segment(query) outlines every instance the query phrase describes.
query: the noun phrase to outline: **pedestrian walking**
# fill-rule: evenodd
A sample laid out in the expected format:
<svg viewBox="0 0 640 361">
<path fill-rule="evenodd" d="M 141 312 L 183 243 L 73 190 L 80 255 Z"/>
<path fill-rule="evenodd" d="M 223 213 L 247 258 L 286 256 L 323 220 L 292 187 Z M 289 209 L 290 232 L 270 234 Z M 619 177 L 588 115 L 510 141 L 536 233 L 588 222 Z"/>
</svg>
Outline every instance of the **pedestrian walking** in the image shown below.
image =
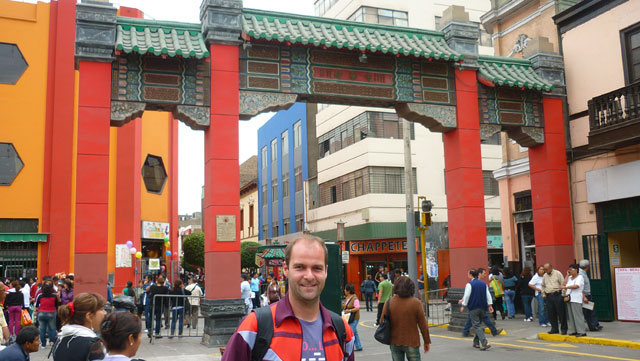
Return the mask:
<svg viewBox="0 0 640 361">
<path fill-rule="evenodd" d="M 482 313 L 482 322 L 489 328 L 491 333 L 494 337 L 499 335 L 503 330 L 502 328 L 498 329 L 492 321 L 491 321 L 487 312 Z M 463 337 L 469 336 L 472 324 L 470 313 L 468 313 L 468 317 L 462 332 Z M 477 271 L 479 280 L 486 283 L 487 281 L 487 271 L 483 268 L 479 268 Z M 473 281 L 473 276 L 468 272 L 469 282 Z M 462 298 L 459 301 L 460 306 L 462 303 Z"/>
<path fill-rule="evenodd" d="M 529 322 L 533 321 L 533 317 L 531 304 L 534 294 L 534 290 L 528 286 L 532 278 L 531 268 L 526 266 L 522 269 L 521 277 L 518 281 L 517 285 L 517 289 L 520 295 L 521 300 L 523 304 L 525 313 L 525 317 L 524 321 Z"/>
<path fill-rule="evenodd" d="M 542 327 L 547 327 L 551 326 L 548 318 L 544 300 L 542 292 L 542 282 L 543 276 L 545 272 L 544 266 L 539 266 L 536 273 L 533 276 L 529 282 L 529 287 L 534 291 L 534 295 L 536 299 L 537 303 L 537 309 L 539 325 Z"/>
<path fill-rule="evenodd" d="M 501 315 L 502 320 L 504 320 L 506 315 L 503 307 L 504 285 L 504 279 L 502 274 L 497 267 L 493 267 L 489 276 L 489 285 L 494 292 L 494 297 L 492 306 L 493 310 L 492 314 L 495 320 L 497 320 L 497 312 L 499 311 Z"/>
<path fill-rule="evenodd" d="M 136 314 L 140 317 L 141 317 L 144 311 L 143 299 L 144 295 L 143 281 L 141 280 L 140 280 L 136 288 L 134 288 L 135 299 L 136 307 Z"/>
<path fill-rule="evenodd" d="M 562 288 L 564 284 L 564 278 L 561 272 L 554 269 L 551 263 L 546 263 L 544 266 L 545 273 L 543 277 L 541 287 L 544 300 L 551 326 L 551 330 L 547 333 L 552 334 L 556 334 L 560 332 L 564 335 L 567 333 L 567 321 L 566 306 L 562 296 Z"/>
<path fill-rule="evenodd" d="M 244 301 L 245 305 L 245 313 L 248 314 L 252 310 L 253 304 L 252 298 L 251 295 L 251 286 L 249 282 L 249 278 L 245 273 L 241 274 L 241 278 L 242 280 L 240 285 L 241 291 L 241 297 Z"/>
<path fill-rule="evenodd" d="M 503 269 L 504 279 L 504 295 L 506 303 L 507 309 L 507 314 L 509 319 L 513 319 L 515 316 L 515 307 L 516 287 L 518 280 L 517 276 L 513 274 L 510 268 L 507 267 Z"/>
<path fill-rule="evenodd" d="M 189 317 L 187 324 L 187 328 L 197 329 L 200 305 L 200 299 L 203 295 L 202 289 L 198 285 L 195 278 L 193 277 L 189 279 L 189 284 L 185 289 L 190 292 L 192 297 L 189 297 L 189 299 L 191 306 L 188 311 Z"/>
<path fill-rule="evenodd" d="M 378 325 L 378 321 L 380 318 L 385 303 L 392 295 L 393 289 L 393 285 L 388 279 L 387 273 L 381 274 L 380 282 L 378 286 L 378 309 L 376 321 L 376 326 Z"/>
<path fill-rule="evenodd" d="M 584 280 L 578 272 L 579 268 L 577 264 L 570 265 L 565 278 L 563 288 L 565 291 L 564 299 L 567 304 L 568 324 L 567 332 L 571 335 L 581 337 L 587 335 L 585 331 L 585 322 L 582 310 L 583 298 Z"/>
<path fill-rule="evenodd" d="M 381 318 L 377 319 L 380 324 L 387 313 L 390 320 L 391 331 L 390 344 L 390 349 L 393 361 L 418 361 L 421 359 L 420 352 L 420 334 L 417 333 L 419 328 L 423 341 L 423 348 L 425 353 L 429 352 L 431 342 L 427 322 L 422 305 L 421 301 L 414 297 L 415 291 L 415 284 L 409 277 L 403 276 L 399 276 L 395 281 L 393 288 L 395 295 L 384 304 Z"/>
<path fill-rule="evenodd" d="M 161 320 L 164 309 L 169 307 L 169 302 L 163 297 L 154 297 L 157 295 L 165 295 L 169 293 L 169 288 L 165 284 L 165 278 L 161 275 L 159 275 L 156 280 L 154 284 L 150 286 L 149 291 L 149 299 L 151 303 L 151 312 L 153 313 L 152 318 L 155 318 L 155 338 L 162 338 L 160 332 L 162 325 L 162 320 Z M 149 338 L 151 337 L 152 329 L 150 328 L 146 331 Z"/>
<path fill-rule="evenodd" d="M 248 361 L 254 359 L 263 359 L 268 350 L 272 359 L 289 360 L 302 360 L 353 361 L 354 335 L 347 323 L 337 315 L 333 314 L 321 304 L 320 297 L 326 281 L 328 269 L 328 251 L 322 239 L 308 235 L 303 235 L 290 242 L 285 249 L 285 259 L 282 270 L 289 281 L 289 290 L 282 300 L 268 307 L 259 309 L 245 317 L 227 344 L 221 361 Z M 264 344 L 253 341 L 267 335 L 259 335 L 258 320 L 272 320 L 273 335 L 278 335 L 275 343 L 268 338 Z M 259 318 L 259 314 L 266 316 Z"/>
<path fill-rule="evenodd" d="M 29 361 L 30 359 L 29 353 L 37 352 L 40 348 L 39 330 L 32 326 L 27 326 L 20 331 L 17 336 L 14 344 L 0 351 L 0 360 L 5 361 Z"/>
<path fill-rule="evenodd" d="M 2 306 L 5 300 L 6 293 L 4 285 L 1 281 L 0 284 L 0 350 L 3 344 L 8 343 L 9 338 L 10 334 L 7 322 L 5 316 L 4 308 Z"/>
<path fill-rule="evenodd" d="M 357 331 L 357 327 L 359 322 L 360 316 L 360 303 L 358 298 L 355 292 L 355 286 L 351 283 L 347 283 L 345 287 L 344 293 L 346 298 L 344 303 L 342 307 L 343 308 L 343 312 L 349 314 L 348 323 L 351 328 L 353 332 L 355 341 L 354 344 L 354 351 L 362 351 L 362 345 Z"/>
<path fill-rule="evenodd" d="M 102 343 L 95 333 L 99 330 L 106 313 L 104 309 L 106 301 L 102 296 L 96 293 L 79 293 L 74 300 L 66 305 L 59 307 L 58 314 L 62 322 L 63 326 L 59 335 L 52 349 L 53 361 L 74 361 L 101 360 L 105 357 Z"/>
<path fill-rule="evenodd" d="M 260 307 L 260 294 L 261 296 L 260 287 L 260 281 L 257 273 L 254 273 L 251 278 L 250 283 L 252 295 L 252 300 L 253 308 L 256 309 Z"/>
<path fill-rule="evenodd" d="M 100 333 L 108 354 L 103 361 L 131 361 L 137 352 L 142 340 L 142 324 L 140 319 L 137 315 L 127 312 L 116 312 L 108 315 L 105 319 L 101 326 Z"/>
<path fill-rule="evenodd" d="M 492 297 L 486 284 L 478 279 L 478 274 L 476 270 L 472 269 L 468 272 L 472 280 L 465 286 L 465 290 L 460 311 L 463 312 L 465 307 L 468 308 L 472 323 L 475 335 L 473 341 L 473 347 L 477 348 L 482 351 L 488 350 L 491 346 L 486 339 L 482 325 L 483 314 L 484 314 L 488 311 L 493 313 L 492 301 Z"/>
<path fill-rule="evenodd" d="M 152 329 L 151 304 L 151 300 L 149 296 L 150 287 L 154 284 L 153 279 L 150 274 L 145 276 L 145 281 L 143 285 L 144 292 L 143 299 L 143 303 L 145 322 L 145 332 L 150 333 Z"/>
<path fill-rule="evenodd" d="M 281 299 L 281 290 L 280 286 L 275 278 L 271 278 L 270 282 L 267 286 L 265 293 L 269 305 L 270 304 L 277 302 Z"/>
<path fill-rule="evenodd" d="M 178 322 L 178 335 L 182 337 L 183 329 L 183 324 L 185 312 L 185 309 L 190 307 L 190 305 L 187 297 L 183 296 L 190 296 L 191 294 L 189 291 L 185 290 L 182 280 L 178 279 L 174 281 L 174 286 L 171 292 L 172 295 L 177 296 L 171 298 L 171 310 L 172 312 L 171 329 L 169 338 L 173 338 L 175 334 L 176 324 L 176 319 Z M 182 295 L 183 297 L 177 297 Z"/>
<path fill-rule="evenodd" d="M 584 259 L 579 262 L 580 269 L 579 274 L 584 278 L 584 287 L 583 291 L 584 295 L 584 304 L 592 303 L 592 297 L 591 293 L 590 280 L 587 273 L 590 269 L 590 265 L 589 260 Z M 583 311 L 584 317 L 590 331 L 595 332 L 602 330 L 603 328 L 599 323 L 595 310 L 594 306 L 589 308 L 583 306 Z"/>
<path fill-rule="evenodd" d="M 51 344 L 53 345 L 57 337 L 57 330 L 56 326 L 57 312 L 59 302 L 57 297 L 53 290 L 53 286 L 50 281 L 46 281 L 42 287 L 42 292 L 37 297 L 35 303 L 36 312 L 34 313 L 34 317 L 38 320 L 40 331 L 40 338 L 42 347 L 46 347 L 47 343 L 47 335 Z"/>
<path fill-rule="evenodd" d="M 373 311 L 373 294 L 375 293 L 376 287 L 375 283 L 372 281 L 370 273 L 368 274 L 366 279 L 362 282 L 361 286 L 361 290 L 364 294 L 365 298 L 366 311 L 370 312 Z"/>
<path fill-rule="evenodd" d="M 7 292 L 5 299 L 5 307 L 7 308 L 9 317 L 8 323 L 10 334 L 10 341 L 14 341 L 21 328 L 21 319 L 22 311 L 24 307 L 24 299 L 23 295 L 20 290 L 21 290 L 20 284 L 18 280 L 14 280 L 10 282 L 11 288 Z"/>
</svg>

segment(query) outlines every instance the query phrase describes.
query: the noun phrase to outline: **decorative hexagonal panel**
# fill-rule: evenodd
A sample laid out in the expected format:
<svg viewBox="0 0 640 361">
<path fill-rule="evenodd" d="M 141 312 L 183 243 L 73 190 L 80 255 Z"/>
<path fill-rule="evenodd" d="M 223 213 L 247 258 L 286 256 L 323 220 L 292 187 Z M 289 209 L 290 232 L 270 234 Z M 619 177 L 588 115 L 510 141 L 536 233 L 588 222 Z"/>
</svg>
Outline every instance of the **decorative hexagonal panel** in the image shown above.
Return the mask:
<svg viewBox="0 0 640 361">
<path fill-rule="evenodd" d="M 0 185 L 11 185 L 13 181 L 21 170 L 24 164 L 12 143 L 0 143 Z"/>
<path fill-rule="evenodd" d="M 149 154 L 148 154 L 143 165 L 142 169 L 142 173 L 143 181 L 148 192 L 157 194 L 161 194 L 167 178 L 167 174 L 161 157 Z"/>
<path fill-rule="evenodd" d="M 0 83 L 5 84 L 16 84 L 19 79 L 28 67 L 28 64 L 24 58 L 17 44 L 5 43 L 0 42 Z"/>
</svg>

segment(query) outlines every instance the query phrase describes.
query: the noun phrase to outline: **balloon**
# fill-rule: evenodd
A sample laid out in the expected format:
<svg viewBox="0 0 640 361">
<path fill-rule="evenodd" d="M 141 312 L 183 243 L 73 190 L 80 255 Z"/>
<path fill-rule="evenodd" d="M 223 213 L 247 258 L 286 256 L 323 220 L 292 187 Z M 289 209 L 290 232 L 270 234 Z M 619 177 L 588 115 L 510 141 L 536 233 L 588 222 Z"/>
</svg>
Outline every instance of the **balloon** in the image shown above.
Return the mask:
<svg viewBox="0 0 640 361">
<path fill-rule="evenodd" d="M 165 242 L 165 247 L 168 248 L 170 247 L 170 242 L 166 241 L 168 242 Z"/>
<path fill-rule="evenodd" d="M 133 246 L 133 242 L 130 240 L 129 239 L 126 243 L 127 248 L 131 249 Z"/>
<path fill-rule="evenodd" d="M 137 251 L 138 250 L 134 247 L 131 247 L 129 250 L 129 251 L 131 255 L 135 255 Z"/>
<path fill-rule="evenodd" d="M 169 236 L 165 236 L 164 239 L 165 242 L 169 242 L 170 238 L 169 240 Z"/>
<path fill-rule="evenodd" d="M 135 257 L 138 259 L 141 259 L 142 257 L 142 253 L 138 251 L 138 252 L 135 253 Z"/>
<path fill-rule="evenodd" d="M 171 251 L 166 251 L 166 255 L 167 257 L 171 257 L 171 253 L 172 255 Z"/>
</svg>

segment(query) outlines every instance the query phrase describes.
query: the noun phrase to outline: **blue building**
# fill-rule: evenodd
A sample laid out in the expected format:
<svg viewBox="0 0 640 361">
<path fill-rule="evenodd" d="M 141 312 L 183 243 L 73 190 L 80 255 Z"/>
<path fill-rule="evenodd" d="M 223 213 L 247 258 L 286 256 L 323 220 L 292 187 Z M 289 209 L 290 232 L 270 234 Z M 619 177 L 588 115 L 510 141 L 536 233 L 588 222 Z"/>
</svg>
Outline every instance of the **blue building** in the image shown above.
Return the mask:
<svg viewBox="0 0 640 361">
<path fill-rule="evenodd" d="M 308 179 L 316 176 L 317 150 L 317 140 L 315 134 L 315 117 L 317 106 L 314 104 L 296 103 L 289 109 L 278 112 L 258 130 L 258 168 L 259 232 L 259 239 L 275 241 L 285 244 L 288 235 L 305 231 L 305 185 Z"/>
</svg>

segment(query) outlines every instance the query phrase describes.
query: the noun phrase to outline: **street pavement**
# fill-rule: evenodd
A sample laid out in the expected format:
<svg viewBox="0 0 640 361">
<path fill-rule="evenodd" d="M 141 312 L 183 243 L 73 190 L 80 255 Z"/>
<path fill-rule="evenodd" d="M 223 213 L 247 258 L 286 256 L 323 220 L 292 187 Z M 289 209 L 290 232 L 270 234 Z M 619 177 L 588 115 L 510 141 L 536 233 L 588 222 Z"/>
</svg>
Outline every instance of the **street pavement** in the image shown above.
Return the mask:
<svg viewBox="0 0 640 361">
<path fill-rule="evenodd" d="M 515 320 L 498 320 L 497 327 L 506 329 L 507 335 L 494 337 L 486 335 L 493 348 L 483 352 L 472 347 L 472 338 L 451 332 L 444 328 L 430 327 L 432 341 L 431 350 L 428 354 L 423 354 L 423 359 L 461 361 L 480 361 L 545 359 L 545 361 L 586 359 L 584 360 L 605 360 L 640 361 L 640 350 L 630 348 L 538 340 L 538 333 L 547 332 L 550 328 L 542 328 L 535 322 L 524 322 L 520 314 Z M 191 361 L 220 360 L 221 356 L 218 348 L 208 348 L 200 344 L 200 337 L 187 337 L 170 339 L 166 337 L 155 340 L 152 345 L 145 335 L 143 341 L 136 357 L 149 361 L 166 361 L 187 360 Z M 355 354 L 357 360 L 378 361 L 391 361 L 389 346 L 378 343 L 373 337 L 375 329 L 373 325 L 376 313 L 361 311 L 361 319 L 358 328 L 364 350 Z M 589 336 L 640 341 L 640 328 L 639 324 L 616 322 L 603 322 L 604 332 L 592 332 Z M 31 361 L 45 361 L 51 347 L 47 348 L 31 355 Z"/>
</svg>

